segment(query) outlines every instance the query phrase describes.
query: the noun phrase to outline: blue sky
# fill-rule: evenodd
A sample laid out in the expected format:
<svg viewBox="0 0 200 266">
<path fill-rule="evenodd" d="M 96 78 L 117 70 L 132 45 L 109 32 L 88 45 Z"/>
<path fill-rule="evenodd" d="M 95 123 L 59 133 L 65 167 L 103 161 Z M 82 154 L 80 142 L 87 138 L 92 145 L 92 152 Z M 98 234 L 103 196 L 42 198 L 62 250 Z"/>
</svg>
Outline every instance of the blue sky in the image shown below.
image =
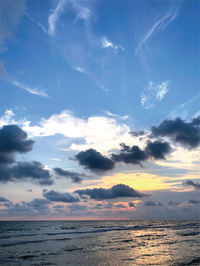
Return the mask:
<svg viewBox="0 0 200 266">
<path fill-rule="evenodd" d="M 198 218 L 199 199 L 199 143 L 194 144 L 177 141 L 174 136 L 183 128 L 177 129 L 176 133 L 153 135 L 152 126 L 158 126 L 164 121 L 175 121 L 178 116 L 186 127 L 192 127 L 192 120 L 200 116 L 199 65 L 199 1 L 80 1 L 76 0 L 40 1 L 10 0 L 0 2 L 0 87 L 1 91 L 0 104 L 0 130 L 7 125 L 17 125 L 27 133 L 27 138 L 34 140 L 34 147 L 28 152 L 14 151 L 15 161 L 8 167 L 12 167 L 19 162 L 39 161 L 52 176 L 54 183 L 50 186 L 42 186 L 34 182 L 33 177 L 27 175 L 23 178 L 14 177 L 1 184 L 0 195 L 11 203 L 9 208 L 2 205 L 1 219 L 31 218 L 33 214 L 40 218 L 56 217 L 52 206 L 57 202 L 47 197 L 46 190 L 52 190 L 58 193 L 75 193 L 77 189 L 110 188 L 118 184 L 124 184 L 137 190 L 151 194 L 148 200 L 163 203 L 149 207 L 145 207 L 146 198 L 117 197 L 110 199 L 101 198 L 104 205 L 110 200 L 125 202 L 125 212 L 112 206 L 110 218 L 126 217 L 127 219 L 142 218 L 148 219 L 152 208 L 156 209 L 155 218 L 163 218 L 161 208 L 171 218 L 188 218 L 189 214 L 184 209 L 190 209 L 191 217 Z M 96 171 L 80 161 L 75 155 L 93 149 L 106 158 L 112 159 L 114 153 L 120 153 L 120 142 L 130 146 L 136 145 L 145 151 L 145 159 L 142 168 L 140 163 L 120 161 L 114 162 L 115 167 L 105 171 Z M 60 201 L 64 206 L 59 217 L 84 218 L 94 218 L 101 219 L 107 215 L 104 209 L 96 213 L 95 207 L 92 213 L 77 209 L 77 213 L 69 213 L 71 204 L 84 205 L 80 193 L 78 203 Z M 148 142 L 154 141 L 168 142 L 171 151 L 164 150 L 166 154 L 158 158 L 149 153 Z M 58 177 L 53 169 L 58 167 L 66 171 L 87 175 L 82 182 L 73 182 L 62 175 Z M 49 211 L 44 214 L 34 209 L 30 203 L 36 198 L 50 200 L 45 203 Z M 167 206 L 166 196 L 175 198 L 180 204 Z M 94 199 L 90 198 L 86 204 L 88 208 L 96 204 Z M 138 130 L 146 131 L 138 137 L 130 132 Z M 135 200 L 135 207 L 131 209 L 126 205 L 131 200 Z M 192 128 L 199 139 L 199 127 Z M 17 211 L 16 204 L 20 205 L 24 212 Z M 197 200 L 196 204 L 188 203 L 191 198 Z M 142 182 L 137 177 L 142 174 Z M 187 179 L 195 183 L 187 184 Z"/>
</svg>

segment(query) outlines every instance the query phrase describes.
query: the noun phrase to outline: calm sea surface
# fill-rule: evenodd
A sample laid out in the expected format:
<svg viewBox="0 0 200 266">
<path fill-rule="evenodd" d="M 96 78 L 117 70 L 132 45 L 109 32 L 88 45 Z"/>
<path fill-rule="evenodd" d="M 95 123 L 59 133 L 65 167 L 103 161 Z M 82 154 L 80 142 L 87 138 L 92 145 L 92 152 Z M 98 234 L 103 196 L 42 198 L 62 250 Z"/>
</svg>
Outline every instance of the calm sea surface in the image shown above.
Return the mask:
<svg viewBox="0 0 200 266">
<path fill-rule="evenodd" d="M 0 222 L 0 265 L 87 265 L 112 265 L 114 266 L 133 265 L 200 265 L 200 221 L 94 221 L 36 221 L 32 222 Z"/>
</svg>

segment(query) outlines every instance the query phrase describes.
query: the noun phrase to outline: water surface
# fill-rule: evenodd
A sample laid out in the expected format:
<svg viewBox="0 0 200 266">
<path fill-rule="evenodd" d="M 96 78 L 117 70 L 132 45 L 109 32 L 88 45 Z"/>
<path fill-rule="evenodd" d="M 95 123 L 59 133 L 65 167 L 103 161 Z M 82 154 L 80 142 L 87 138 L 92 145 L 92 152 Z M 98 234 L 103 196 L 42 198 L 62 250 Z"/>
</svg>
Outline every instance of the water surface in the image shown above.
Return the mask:
<svg viewBox="0 0 200 266">
<path fill-rule="evenodd" d="M 93 265 L 157 265 L 178 265 L 200 265 L 200 221 L 72 221 L 44 221 L 22 222 L 0 222 L 0 265 Z"/>
</svg>

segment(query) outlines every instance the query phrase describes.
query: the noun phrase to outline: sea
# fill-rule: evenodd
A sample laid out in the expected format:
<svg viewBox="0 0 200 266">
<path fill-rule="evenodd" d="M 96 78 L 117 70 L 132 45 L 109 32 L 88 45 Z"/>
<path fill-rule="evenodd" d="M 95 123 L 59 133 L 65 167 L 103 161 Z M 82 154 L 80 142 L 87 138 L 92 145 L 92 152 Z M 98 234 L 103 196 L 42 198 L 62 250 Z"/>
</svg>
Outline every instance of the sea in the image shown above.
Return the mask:
<svg viewBox="0 0 200 266">
<path fill-rule="evenodd" d="M 200 265 L 200 221 L 8 221 L 0 222 L 0 265 L 60 265 L 84 265 L 88 266 L 107 265 L 117 266 L 130 265 L 171 265 L 175 266 L 186 265 Z"/>
</svg>

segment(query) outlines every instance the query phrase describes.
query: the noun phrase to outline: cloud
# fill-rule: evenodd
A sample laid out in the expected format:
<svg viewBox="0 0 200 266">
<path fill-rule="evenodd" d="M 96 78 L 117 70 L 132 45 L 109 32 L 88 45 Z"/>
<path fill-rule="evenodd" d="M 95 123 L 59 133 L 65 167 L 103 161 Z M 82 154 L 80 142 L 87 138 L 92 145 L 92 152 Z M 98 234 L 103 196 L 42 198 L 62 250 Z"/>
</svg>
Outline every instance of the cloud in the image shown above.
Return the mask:
<svg viewBox="0 0 200 266">
<path fill-rule="evenodd" d="M 145 132 L 142 130 L 137 130 L 130 132 L 131 135 L 135 137 L 141 136 L 145 135 Z"/>
<path fill-rule="evenodd" d="M 79 66 L 75 67 L 74 66 L 74 70 L 79 71 L 77 72 L 85 73 L 85 69 Z"/>
<path fill-rule="evenodd" d="M 124 48 L 123 47 L 119 45 L 115 45 L 109 40 L 108 40 L 105 36 L 101 38 L 101 44 L 102 48 L 109 48 L 113 49 L 117 51 L 119 49 L 123 50 L 124 52 Z"/>
<path fill-rule="evenodd" d="M 83 20 L 88 20 L 91 16 L 91 9 L 90 11 L 89 7 L 83 6 L 81 1 L 73 0 L 68 0 L 69 6 L 76 14 L 76 20 L 82 19 Z"/>
<path fill-rule="evenodd" d="M 132 188 L 126 185 L 120 184 L 118 184 L 109 189 L 102 188 L 84 189 L 80 190 L 76 190 L 75 193 L 77 193 L 81 196 L 83 196 L 87 195 L 92 199 L 97 200 L 112 199 L 124 197 L 143 197 L 147 195 L 140 193 L 136 191 Z"/>
<path fill-rule="evenodd" d="M 115 204 L 114 207 L 121 208 L 125 209 L 127 207 L 123 204 Z"/>
<path fill-rule="evenodd" d="M 152 201 L 148 201 L 144 203 L 144 206 L 152 207 L 159 206 L 163 206 L 163 204 L 159 203 L 161 202 L 156 203 Z"/>
<path fill-rule="evenodd" d="M 171 111 L 171 117 L 173 118 L 178 116 L 182 118 L 185 118 L 199 116 L 200 114 L 199 104 L 200 98 L 200 92 L 182 104 L 178 105 L 175 109 Z"/>
<path fill-rule="evenodd" d="M 5 69 L 2 61 L 0 61 L 0 78 L 5 78 L 7 74 L 6 70 Z"/>
<path fill-rule="evenodd" d="M 53 8 L 52 9 L 48 18 L 48 27 L 49 25 L 48 32 L 50 36 L 53 36 L 55 33 L 56 29 L 56 25 L 59 18 L 61 14 L 64 10 L 65 4 L 66 4 L 66 0 L 59 0 L 56 6 Z"/>
<path fill-rule="evenodd" d="M 85 179 L 86 177 L 86 175 L 84 174 L 82 174 L 74 172 L 64 170 L 61 168 L 55 168 L 53 169 L 56 174 L 60 176 L 67 177 L 65 178 L 69 178 L 73 181 L 71 182 L 77 183 L 81 183 L 84 177 Z"/>
<path fill-rule="evenodd" d="M 147 156 L 153 157 L 155 159 L 165 159 L 165 156 L 171 152 L 171 148 L 169 144 L 170 143 L 157 141 L 153 142 L 149 141 L 147 144 L 146 149 L 145 149 L 147 154 L 149 155 Z"/>
<path fill-rule="evenodd" d="M 104 171 L 111 170 L 114 168 L 114 162 L 110 159 L 104 156 L 99 152 L 93 149 L 88 149 L 90 150 L 83 151 L 77 154 L 75 157 L 78 161 L 80 165 L 82 165 L 86 167 L 86 169 L 90 169 L 92 171 L 96 171 L 96 172 L 100 171 Z"/>
<path fill-rule="evenodd" d="M 56 161 L 60 161 L 60 159 L 58 158 L 52 158 L 49 160 Z"/>
<path fill-rule="evenodd" d="M 162 101 L 162 100 L 167 93 L 169 89 L 168 90 L 169 81 L 163 81 L 162 83 L 158 84 L 156 84 L 151 81 L 150 81 L 148 85 L 143 91 L 141 95 L 141 104 L 144 108 L 145 109 L 149 109 L 153 107 L 156 103 Z"/>
<path fill-rule="evenodd" d="M 35 142 L 31 140 L 27 140 L 27 133 L 20 128 L 16 125 L 4 125 L 0 130 L 0 163 L 10 163 L 14 161 L 13 153 L 17 152 L 21 153 L 25 153 L 31 150 L 32 150 L 33 145 L 34 143 Z"/>
<path fill-rule="evenodd" d="M 76 16 L 76 20 L 82 19 L 83 20 L 87 20 L 90 18 L 91 14 L 91 12 L 89 8 L 82 5 L 78 1 L 74 0 L 58 0 L 56 6 L 52 8 L 50 14 L 48 18 L 48 33 L 50 36 L 54 36 L 56 32 L 56 26 L 59 19 L 61 15 L 65 10 L 66 8 L 71 9 L 75 12 Z"/>
<path fill-rule="evenodd" d="M 104 156 L 99 152 L 93 149 L 86 150 L 79 153 L 75 156 L 75 159 L 78 160 L 79 164 L 85 166 L 85 168 L 95 172 L 107 171 L 113 169 L 116 163 L 122 162 L 126 164 L 134 164 L 142 166 L 142 162 L 146 161 L 152 158 L 156 160 L 164 160 L 166 155 L 171 152 L 171 148 L 168 142 L 155 141 L 153 142 L 149 141 L 143 151 L 139 146 L 134 146 L 130 147 L 121 142 L 121 152 L 117 154 L 112 154 L 110 158 Z"/>
<path fill-rule="evenodd" d="M 129 207 L 135 207 L 135 204 L 133 202 L 129 202 L 128 206 L 129 204 Z"/>
<path fill-rule="evenodd" d="M 0 197 L 0 202 L 9 202 L 9 200 L 3 197 Z"/>
<path fill-rule="evenodd" d="M 38 26 L 44 33 L 48 35 L 49 34 L 45 27 L 40 23 L 34 19 L 27 13 L 25 12 L 24 14 L 30 21 Z"/>
<path fill-rule="evenodd" d="M 164 120 L 161 124 L 156 127 L 156 126 L 151 127 L 152 135 L 155 137 L 168 137 L 172 139 L 175 143 L 178 143 L 182 145 L 187 148 L 196 148 L 200 143 L 200 117 L 196 117 L 190 122 L 186 122 L 180 118 L 176 118 L 175 120 Z"/>
<path fill-rule="evenodd" d="M 149 30 L 144 36 L 135 50 L 135 54 L 137 55 L 143 47 L 148 40 L 154 35 L 165 29 L 170 23 L 174 21 L 178 14 L 179 10 L 179 6 L 176 6 L 175 8 L 167 13 L 153 24 L 153 25 Z"/>
<path fill-rule="evenodd" d="M 112 160 L 115 162 L 123 162 L 129 164 L 136 164 L 141 165 L 141 162 L 147 160 L 147 154 L 137 146 L 133 146 L 131 147 L 124 145 L 126 144 L 121 144 L 122 148 L 122 152 L 118 154 L 112 154 Z"/>
<path fill-rule="evenodd" d="M 116 119 L 123 120 L 127 120 L 128 119 L 128 115 L 120 116 L 122 115 L 111 113 L 110 111 L 104 110 L 104 113 L 108 116 L 112 117 Z"/>
<path fill-rule="evenodd" d="M 60 134 L 64 136 L 73 140 L 82 138 L 84 141 L 80 144 L 75 143 L 75 140 L 69 149 L 82 151 L 92 148 L 102 152 L 106 153 L 110 150 L 119 148 L 119 143 L 121 142 L 132 143 L 132 138 L 130 134 L 129 135 L 130 129 L 127 125 L 119 122 L 117 118 L 102 116 L 91 116 L 86 119 L 82 119 L 75 116 L 69 111 L 65 110 L 59 114 L 54 114 L 47 119 L 43 118 L 40 122 L 39 126 L 31 126 L 29 121 L 24 125 L 23 129 L 27 131 L 29 135 L 33 137 L 37 137 L 52 136 L 56 134 Z M 102 138 L 104 141 L 104 145 L 102 145 Z"/>
<path fill-rule="evenodd" d="M 10 80 L 9 82 L 17 87 L 22 89 L 26 91 L 31 94 L 38 96 L 45 97 L 49 97 L 45 92 L 40 90 L 37 88 L 33 88 L 29 86 L 25 85 L 22 83 L 16 80 Z"/>
<path fill-rule="evenodd" d="M 71 205 L 69 205 L 68 208 L 69 208 L 71 212 L 84 211 L 89 208 L 88 207 L 87 205 L 73 204 Z"/>
<path fill-rule="evenodd" d="M 35 199 L 32 201 L 27 203 L 27 206 L 33 208 L 33 209 L 41 211 L 42 210 L 46 210 L 48 209 L 48 205 L 50 202 L 49 200 L 36 198 L 37 199 Z"/>
<path fill-rule="evenodd" d="M 190 180 L 188 180 L 184 182 L 183 185 L 186 185 L 191 186 L 196 189 L 200 189 L 200 183 L 196 183 Z"/>
<path fill-rule="evenodd" d="M 12 85 L 13 86 L 15 86 L 26 91 L 31 94 L 42 97 L 49 97 L 44 91 L 37 89 L 39 88 L 34 88 L 24 84 L 23 83 L 9 77 L 6 71 L 2 62 L 0 60 L 0 76 L 1 78 L 5 78 L 5 81 Z"/>
<path fill-rule="evenodd" d="M 24 84 L 23 83 L 11 78 L 8 76 L 6 71 L 2 62 L 0 60 L 0 76 L 1 78 L 5 78 L 5 81 L 12 85 L 13 86 L 15 86 L 26 91 L 31 94 L 42 97 L 49 97 L 44 91 L 37 89 L 39 88 L 34 88 Z"/>
<path fill-rule="evenodd" d="M 166 142 L 155 141 L 153 142 L 149 141 L 143 151 L 137 146 L 133 145 L 135 146 L 130 147 L 122 143 L 121 145 L 122 149 L 122 152 L 118 154 L 112 154 L 112 160 L 115 162 L 123 162 L 129 164 L 134 164 L 141 165 L 142 162 L 148 160 L 149 158 L 153 158 L 157 160 L 160 159 L 165 159 L 165 156 L 171 152 L 171 150 L 170 145 Z"/>
<path fill-rule="evenodd" d="M 14 30 L 23 14 L 25 10 L 25 0 L 15 1 L 9 0 L 5 0 L 7 1 L 0 1 L 0 23 L 1 27 L 0 36 L 0 52 L 5 51 L 6 49 L 6 47 L 4 45 L 5 40 L 9 39 L 12 35 Z"/>
<path fill-rule="evenodd" d="M 54 184 L 50 174 L 49 170 L 45 169 L 43 165 L 39 162 L 35 161 L 29 162 L 16 162 L 14 157 L 15 153 L 26 153 L 32 150 L 34 142 L 35 141 L 27 139 L 28 136 L 26 132 L 16 125 L 4 125 L 0 130 L 0 182 L 5 183 L 9 181 L 14 181 L 28 179 L 41 185 L 49 185 Z"/>
<path fill-rule="evenodd" d="M 16 125 L 4 125 L 0 130 L 0 151 L 3 152 L 16 152 L 25 153 L 31 150 L 32 150 L 33 145 L 34 141 L 30 140 L 27 140 L 27 133 L 20 128 Z"/>
<path fill-rule="evenodd" d="M 48 191 L 43 191 L 43 193 L 44 197 L 45 197 L 49 200 L 55 202 L 63 202 L 65 203 L 78 202 L 80 201 L 79 198 L 69 193 L 63 193 L 52 190 Z"/>
<path fill-rule="evenodd" d="M 26 180 L 24 179 L 30 180 L 33 182 L 39 183 L 41 185 L 52 185 L 53 183 L 49 170 L 46 170 L 43 165 L 40 162 L 34 161 L 30 162 L 17 162 L 14 164 L 10 166 L 4 165 L 0 165 L 0 182 L 1 182 L 5 183 L 9 181 Z"/>
<path fill-rule="evenodd" d="M 19 122 L 15 121 L 14 117 L 15 115 L 12 110 L 13 109 L 8 109 L 4 112 L 6 113 L 1 117 L 0 118 L 0 127 L 4 127 L 2 126 L 12 124 L 17 124 L 21 122 L 17 121 Z"/>
<path fill-rule="evenodd" d="M 44 199 L 36 198 L 29 202 L 22 201 L 21 203 L 17 203 L 9 202 L 8 204 L 4 204 L 4 206 L 7 208 L 2 210 L 4 217 L 6 213 L 8 215 L 22 217 L 20 216 L 25 215 L 28 217 L 32 216 L 35 217 L 35 215 L 39 214 L 40 215 L 48 215 L 50 210 L 48 204 L 49 206 L 50 201 L 46 199 Z"/>
</svg>

